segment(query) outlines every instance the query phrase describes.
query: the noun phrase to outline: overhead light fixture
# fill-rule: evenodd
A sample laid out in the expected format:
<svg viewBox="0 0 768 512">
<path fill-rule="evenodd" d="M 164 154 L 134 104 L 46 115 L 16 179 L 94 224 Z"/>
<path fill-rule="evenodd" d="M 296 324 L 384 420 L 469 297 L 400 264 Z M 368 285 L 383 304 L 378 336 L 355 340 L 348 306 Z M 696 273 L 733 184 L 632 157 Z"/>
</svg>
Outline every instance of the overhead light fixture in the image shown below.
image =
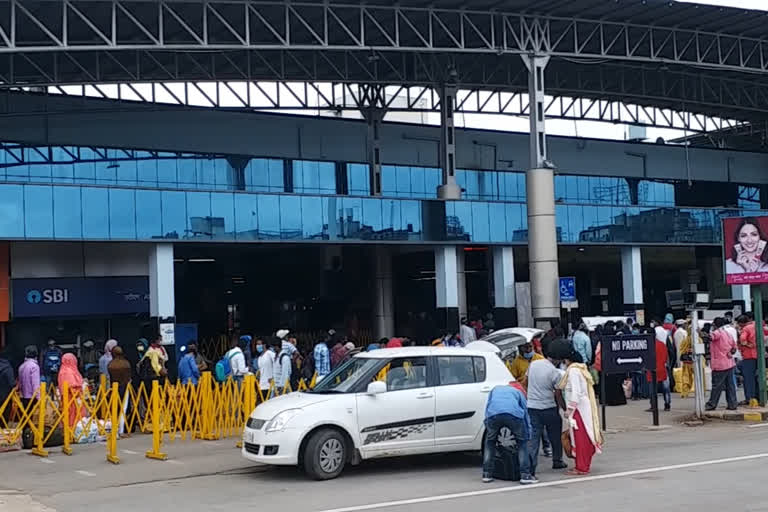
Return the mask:
<svg viewBox="0 0 768 512">
<path fill-rule="evenodd" d="M 580 252 L 585 252 L 585 248 L 583 247 L 579 247 L 578 250 Z"/>
<path fill-rule="evenodd" d="M 192 263 L 207 263 L 213 262 L 217 261 L 213 258 L 190 258 L 188 261 Z"/>
<path fill-rule="evenodd" d="M 184 259 L 176 258 L 172 261 L 174 261 L 174 263 L 182 263 L 186 261 Z"/>
</svg>

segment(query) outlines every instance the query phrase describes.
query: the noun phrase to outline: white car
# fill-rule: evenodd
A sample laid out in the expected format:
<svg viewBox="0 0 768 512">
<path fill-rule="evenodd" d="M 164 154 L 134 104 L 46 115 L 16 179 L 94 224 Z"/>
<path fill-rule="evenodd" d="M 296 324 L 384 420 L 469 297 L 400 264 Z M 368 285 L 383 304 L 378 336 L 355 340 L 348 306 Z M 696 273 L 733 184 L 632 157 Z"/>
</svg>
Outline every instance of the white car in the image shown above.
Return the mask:
<svg viewBox="0 0 768 512">
<path fill-rule="evenodd" d="M 410 347 L 379 350 L 358 354 L 327 376 L 310 391 L 292 393 L 269 400 L 257 406 L 250 416 L 244 429 L 242 455 L 250 461 L 273 465 L 299 465 L 311 478 L 322 480 L 334 478 L 340 474 L 347 463 L 356 464 L 365 459 L 428 453 L 481 450 L 484 432 L 484 412 L 488 394 L 496 385 L 508 385 L 513 378 L 499 357 L 495 353 L 444 347 Z"/>
</svg>

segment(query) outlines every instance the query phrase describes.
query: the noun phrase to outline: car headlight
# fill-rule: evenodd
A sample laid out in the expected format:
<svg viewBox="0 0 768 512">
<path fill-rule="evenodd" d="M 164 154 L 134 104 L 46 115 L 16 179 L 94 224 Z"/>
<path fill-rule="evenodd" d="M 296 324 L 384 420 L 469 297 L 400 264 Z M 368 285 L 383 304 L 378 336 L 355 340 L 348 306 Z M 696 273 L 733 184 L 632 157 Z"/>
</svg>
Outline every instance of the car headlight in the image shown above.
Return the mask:
<svg viewBox="0 0 768 512">
<path fill-rule="evenodd" d="M 268 422 L 265 428 L 266 432 L 272 432 L 281 431 L 285 429 L 289 421 L 302 411 L 302 409 L 289 409 L 279 413 Z"/>
</svg>

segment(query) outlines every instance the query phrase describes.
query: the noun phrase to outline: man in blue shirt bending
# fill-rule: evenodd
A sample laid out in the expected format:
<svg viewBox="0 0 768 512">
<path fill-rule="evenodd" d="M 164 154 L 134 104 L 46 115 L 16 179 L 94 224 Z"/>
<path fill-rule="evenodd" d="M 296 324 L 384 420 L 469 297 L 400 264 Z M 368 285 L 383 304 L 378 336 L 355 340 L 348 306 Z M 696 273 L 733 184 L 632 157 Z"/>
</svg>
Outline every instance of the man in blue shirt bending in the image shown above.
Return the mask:
<svg viewBox="0 0 768 512">
<path fill-rule="evenodd" d="M 197 385 L 200 376 L 200 372 L 197 366 L 195 357 L 196 357 L 196 344 L 189 344 L 186 348 L 186 353 L 180 360 L 178 364 L 178 380 L 183 384 L 191 383 L 193 385 Z"/>
<path fill-rule="evenodd" d="M 485 416 L 486 435 L 483 459 L 483 482 L 488 483 L 493 481 L 492 473 L 494 460 L 497 452 L 497 443 L 501 429 L 506 427 L 515 439 L 521 476 L 520 484 L 526 485 L 539 482 L 531 473 L 530 462 L 528 455 L 528 442 L 531 437 L 532 430 L 528 412 L 526 396 L 517 382 L 513 382 L 505 386 L 496 386 L 490 393 L 486 407 Z"/>
</svg>

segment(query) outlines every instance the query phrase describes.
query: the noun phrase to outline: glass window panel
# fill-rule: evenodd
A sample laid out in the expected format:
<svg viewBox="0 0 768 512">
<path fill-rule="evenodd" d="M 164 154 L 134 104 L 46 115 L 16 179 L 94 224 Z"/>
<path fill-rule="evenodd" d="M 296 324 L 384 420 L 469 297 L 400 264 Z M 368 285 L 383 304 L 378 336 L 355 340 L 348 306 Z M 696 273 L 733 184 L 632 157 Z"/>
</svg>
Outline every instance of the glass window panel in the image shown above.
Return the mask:
<svg viewBox="0 0 768 512">
<path fill-rule="evenodd" d="M 301 197 L 301 218 L 302 238 L 307 240 L 324 239 L 324 227 L 326 223 L 326 216 L 323 210 L 323 204 L 321 198 L 317 197 Z"/>
<path fill-rule="evenodd" d="M 337 240 L 341 238 L 342 232 L 342 226 L 340 221 L 341 213 L 342 198 L 335 196 L 322 198 L 322 207 L 327 224 L 327 232 L 324 238 L 330 240 Z"/>
<path fill-rule="evenodd" d="M 479 171 L 479 198 L 483 200 L 491 200 L 498 199 L 497 185 L 498 173 L 493 171 Z"/>
<path fill-rule="evenodd" d="M 268 171 L 269 177 L 268 181 L 269 185 L 269 191 L 276 192 L 285 192 L 284 167 L 283 160 L 271 159 L 268 162 Z"/>
<path fill-rule="evenodd" d="M 318 171 L 319 189 L 319 193 L 328 194 L 336 193 L 336 173 L 335 164 L 332 162 L 320 162 Z"/>
<path fill-rule="evenodd" d="M 432 168 L 427 168 L 425 171 L 425 198 L 437 198 L 437 190 L 442 180 L 442 172 L 440 169 Z"/>
<path fill-rule="evenodd" d="M 29 165 L 29 182 L 47 183 L 51 183 L 52 172 L 51 165 L 47 163 L 37 163 Z"/>
<path fill-rule="evenodd" d="M 302 229 L 301 222 L 302 218 L 301 203 L 301 198 L 294 196 L 280 196 L 280 239 L 300 239 L 302 236 Z"/>
<path fill-rule="evenodd" d="M 135 194 L 136 200 L 136 210 L 137 238 L 143 240 L 163 238 L 162 219 L 162 211 L 165 205 L 161 205 L 161 192 L 156 190 L 146 190 L 138 189 Z"/>
<path fill-rule="evenodd" d="M 279 196 L 274 195 L 264 195 L 258 197 L 258 206 L 257 210 L 258 216 L 259 239 L 280 239 L 280 231 L 281 227 L 280 220 L 280 211 Z"/>
<path fill-rule="evenodd" d="M 149 160 L 139 160 L 136 162 L 137 168 L 137 178 L 139 186 L 148 186 L 155 187 L 158 183 L 158 161 L 154 159 Z"/>
<path fill-rule="evenodd" d="M 401 201 L 389 199 L 384 199 L 379 201 L 381 202 L 382 220 L 382 229 L 390 234 L 383 235 L 383 239 L 389 239 L 406 240 L 408 236 L 407 231 L 402 222 Z"/>
<path fill-rule="evenodd" d="M 406 166 L 397 166 L 395 174 L 395 197 L 412 197 L 411 195 L 410 184 L 411 168 Z"/>
<path fill-rule="evenodd" d="M 114 163 L 117 165 L 117 181 L 118 185 L 131 186 L 137 185 L 138 174 L 137 167 L 137 161 L 133 160 L 123 160 Z"/>
<path fill-rule="evenodd" d="M 566 176 L 560 175 L 554 176 L 555 197 L 556 201 L 564 202 L 567 200 L 566 183 Z"/>
<path fill-rule="evenodd" d="M 181 188 L 197 188 L 198 182 L 196 163 L 196 159 L 186 158 L 179 158 L 176 163 L 178 186 Z"/>
<path fill-rule="evenodd" d="M 489 210 L 490 236 L 490 242 L 503 242 L 507 241 L 506 236 L 506 224 L 505 205 L 502 203 L 489 203 Z"/>
<path fill-rule="evenodd" d="M 380 200 L 376 199 L 362 199 L 362 236 L 366 239 L 373 239 L 378 238 L 379 233 L 382 231 L 382 205 Z"/>
<path fill-rule="evenodd" d="M 342 198 L 341 203 L 341 207 L 339 213 L 339 237 L 346 239 L 361 239 L 362 201 L 360 198 Z"/>
<path fill-rule="evenodd" d="M 117 166 L 115 161 L 103 159 L 103 155 L 97 155 L 98 160 L 95 163 L 95 169 L 96 183 L 100 185 L 115 185 L 117 182 Z"/>
<path fill-rule="evenodd" d="M 16 185 L 4 184 L 0 186 L 0 237 L 7 238 L 22 238 L 25 236 L 24 207 L 24 191 L 22 185 Z"/>
<path fill-rule="evenodd" d="M 490 241 L 490 227 L 488 215 L 488 204 L 483 202 L 472 202 L 472 241 L 485 242 Z"/>
<path fill-rule="evenodd" d="M 82 187 L 81 193 L 82 209 L 85 214 L 82 219 L 83 233 L 83 237 L 87 239 L 109 239 L 109 197 L 107 188 Z M 99 211 L 98 215 L 92 214 Z"/>
<path fill-rule="evenodd" d="M 52 177 L 51 181 L 54 183 L 74 183 L 74 165 L 65 163 L 59 163 L 52 166 Z"/>
<path fill-rule="evenodd" d="M 347 167 L 348 191 L 350 195 L 370 195 L 369 166 L 364 164 L 348 164 Z"/>
<path fill-rule="evenodd" d="M 446 214 L 446 235 L 449 240 L 459 240 L 468 241 L 472 240 L 472 211 L 470 202 L 463 202 L 455 201 L 450 203 L 454 206 L 453 215 Z"/>
<path fill-rule="evenodd" d="M 162 228 L 163 238 L 174 239 L 179 239 L 186 238 L 186 219 L 187 215 L 186 210 L 186 197 L 185 192 L 175 191 L 161 191 L 162 219 Z"/>
<path fill-rule="evenodd" d="M 177 164 L 177 159 L 159 159 L 157 162 L 157 172 L 159 185 L 167 187 L 178 187 Z"/>
<path fill-rule="evenodd" d="M 136 239 L 136 214 L 135 191 L 131 189 L 109 189 L 109 197 L 110 207 L 109 211 L 110 239 Z"/>
<path fill-rule="evenodd" d="M 241 194 L 234 194 L 235 214 L 236 238 L 244 240 L 255 240 L 259 239 L 258 232 L 258 196 L 251 194 Z"/>
<path fill-rule="evenodd" d="M 421 202 L 417 201 L 402 201 L 400 205 L 401 229 L 408 233 L 409 239 L 420 240 L 422 239 L 422 223 Z"/>
<path fill-rule="evenodd" d="M 95 164 L 92 162 L 81 162 L 74 164 L 74 174 L 76 183 L 87 184 L 96 184 Z"/>
<path fill-rule="evenodd" d="M 25 218 L 25 233 L 27 238 L 53 238 L 53 201 L 52 186 L 41 186 L 25 185 L 24 190 Z"/>
<path fill-rule="evenodd" d="M 225 239 L 230 240 L 235 238 L 235 225 L 234 198 L 232 193 L 220 193 L 210 193 L 211 209 L 211 236 L 215 239 Z"/>
<path fill-rule="evenodd" d="M 507 239 L 511 241 L 520 242 L 524 242 L 528 240 L 527 227 L 527 221 L 524 209 L 522 205 L 511 203 L 505 204 L 506 216 Z"/>
<path fill-rule="evenodd" d="M 210 193 L 206 192 L 186 192 L 187 221 L 187 237 L 192 238 L 203 238 L 201 239 L 211 238 L 213 231 L 211 212 L 211 204 Z"/>
<path fill-rule="evenodd" d="M 82 238 L 82 226 L 81 187 L 58 186 L 53 188 L 54 222 L 54 232 L 55 238 L 73 238 L 77 239 Z"/>
<path fill-rule="evenodd" d="M 386 166 L 382 166 L 381 177 L 382 195 L 386 196 L 395 197 L 397 196 L 396 179 L 396 168 L 393 166 L 388 166 L 384 165 Z"/>
<path fill-rule="evenodd" d="M 218 158 L 210 162 L 211 164 L 213 176 L 213 182 L 217 190 L 233 190 L 236 188 L 232 178 L 234 177 L 235 171 L 225 158 Z"/>
</svg>

